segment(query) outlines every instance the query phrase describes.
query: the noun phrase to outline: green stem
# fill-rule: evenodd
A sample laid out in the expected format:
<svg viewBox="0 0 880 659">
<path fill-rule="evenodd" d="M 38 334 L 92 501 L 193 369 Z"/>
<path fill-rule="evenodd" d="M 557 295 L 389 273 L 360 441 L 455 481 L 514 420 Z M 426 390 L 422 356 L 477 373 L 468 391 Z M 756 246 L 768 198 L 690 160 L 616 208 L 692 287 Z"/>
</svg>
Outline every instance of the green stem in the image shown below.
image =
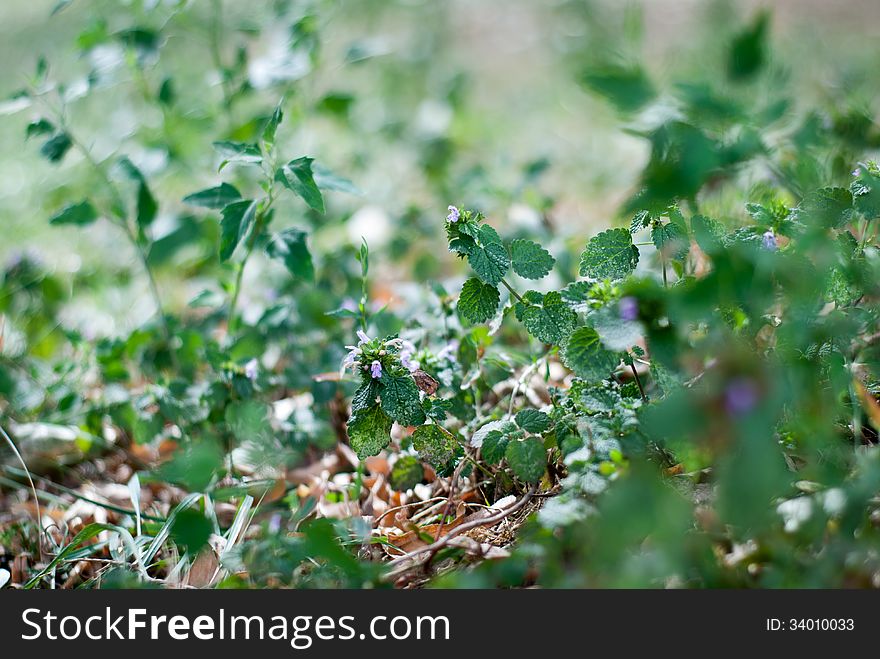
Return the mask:
<svg viewBox="0 0 880 659">
<path fill-rule="evenodd" d="M 235 123 L 232 114 L 232 92 L 229 85 L 230 82 L 223 64 L 220 49 L 220 36 L 222 25 L 222 0 L 213 0 L 212 4 L 213 12 L 209 37 L 212 62 L 221 79 L 221 87 L 223 98 L 224 109 L 227 117 L 227 122 L 231 126 Z"/>
<path fill-rule="evenodd" d="M 83 156 L 100 178 L 112 197 L 111 207 L 106 215 L 110 218 L 115 217 L 115 222 L 124 232 L 137 253 L 138 257 L 147 276 L 149 286 L 160 321 L 160 326 L 166 341 L 170 342 L 172 335 L 164 309 L 155 274 L 149 263 L 148 255 L 142 242 L 135 231 L 131 227 L 123 197 L 117 186 L 111 179 L 102 163 L 96 160 L 89 150 L 70 130 L 65 124 L 63 116 L 59 115 L 56 119 L 69 138 L 72 144 Z"/>
<path fill-rule="evenodd" d="M 636 382 L 642 398 L 644 402 L 649 402 L 640 379 L 640 377 L 634 364 L 631 361 L 630 365 L 634 378 Z"/>
<path fill-rule="evenodd" d="M 523 302 L 523 299 L 520 294 L 517 293 L 503 277 L 501 282 L 508 290 L 519 302 Z"/>
<path fill-rule="evenodd" d="M 227 318 L 227 334 L 231 335 L 237 328 L 237 319 L 235 312 L 240 295 L 245 267 L 253 252 L 257 240 L 262 231 L 264 221 L 274 201 L 274 188 L 270 188 L 266 201 L 262 208 L 258 211 L 255 219 L 254 228 L 248 241 L 245 253 L 238 267 L 229 306 Z"/>
</svg>

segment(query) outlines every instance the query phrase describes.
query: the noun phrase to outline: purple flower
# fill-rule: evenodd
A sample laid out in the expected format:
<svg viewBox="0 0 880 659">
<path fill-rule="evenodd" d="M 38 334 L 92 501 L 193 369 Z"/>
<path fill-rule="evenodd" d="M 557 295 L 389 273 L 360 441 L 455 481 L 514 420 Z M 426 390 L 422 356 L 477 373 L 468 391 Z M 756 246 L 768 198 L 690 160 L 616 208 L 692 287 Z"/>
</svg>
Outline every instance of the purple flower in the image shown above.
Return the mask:
<svg viewBox="0 0 880 659">
<path fill-rule="evenodd" d="M 361 353 L 360 349 L 356 347 L 352 346 L 345 346 L 350 349 L 342 363 L 342 369 L 343 371 L 354 366 L 358 359 Z"/>
<path fill-rule="evenodd" d="M 753 381 L 747 378 L 736 378 L 728 384 L 724 394 L 725 403 L 725 407 L 730 415 L 735 415 L 747 413 L 753 409 L 758 399 L 758 391 Z"/>
<path fill-rule="evenodd" d="M 637 299 L 631 296 L 627 296 L 620 299 L 618 307 L 620 318 L 626 321 L 633 321 L 637 320 L 639 312 L 638 303 Z"/>
<path fill-rule="evenodd" d="M 357 330 L 356 334 L 359 340 L 358 345 L 359 346 L 372 340 L 366 334 L 366 333 L 361 330 Z"/>
<path fill-rule="evenodd" d="M 281 525 L 282 519 L 280 513 L 276 513 L 271 516 L 269 521 L 268 528 L 268 532 L 273 535 L 278 533 L 281 529 Z"/>
<path fill-rule="evenodd" d="M 382 374 L 382 368 L 381 364 L 377 359 L 372 362 L 370 369 L 372 379 L 379 379 Z"/>
<path fill-rule="evenodd" d="M 257 377 L 259 368 L 259 364 L 256 358 L 253 358 L 246 363 L 244 367 L 244 373 L 245 377 L 251 381 L 255 381 Z"/>
<path fill-rule="evenodd" d="M 447 358 L 453 361 L 459 346 L 459 342 L 457 340 L 453 340 L 445 346 L 437 355 L 438 360 L 439 359 Z"/>
<path fill-rule="evenodd" d="M 762 236 L 762 244 L 764 248 L 770 251 L 775 251 L 778 247 L 777 241 L 774 232 L 771 230 L 767 230 Z"/>
<path fill-rule="evenodd" d="M 458 208 L 452 205 L 448 205 L 448 210 L 449 212 L 446 218 L 447 222 L 454 223 L 458 221 L 460 217 L 460 212 Z"/>
</svg>

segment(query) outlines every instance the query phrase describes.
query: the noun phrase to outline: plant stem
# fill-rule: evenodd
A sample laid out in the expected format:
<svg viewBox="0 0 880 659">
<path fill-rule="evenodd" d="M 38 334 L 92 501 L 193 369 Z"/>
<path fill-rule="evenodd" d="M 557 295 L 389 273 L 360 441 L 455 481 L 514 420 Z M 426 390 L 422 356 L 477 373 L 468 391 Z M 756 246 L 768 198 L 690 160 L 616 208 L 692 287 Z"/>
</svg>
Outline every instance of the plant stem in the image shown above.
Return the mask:
<svg viewBox="0 0 880 659">
<path fill-rule="evenodd" d="M 634 363 L 631 362 L 630 365 L 634 378 L 636 382 L 642 398 L 644 402 L 649 402 L 645 392 L 638 373 Z"/>
<path fill-rule="evenodd" d="M 213 12 L 209 36 L 211 56 L 213 65 L 220 76 L 224 108 L 227 117 L 227 121 L 230 126 L 234 123 L 232 112 L 232 95 L 226 70 L 223 64 L 220 49 L 220 34 L 222 26 L 222 0 L 213 0 L 212 4 Z"/>
<path fill-rule="evenodd" d="M 248 241 L 245 253 L 238 267 L 229 306 L 227 318 L 227 334 L 231 334 L 237 327 L 237 320 L 235 313 L 242 286 L 243 276 L 245 267 L 254 249 L 257 240 L 262 231 L 264 221 L 274 201 L 274 188 L 270 188 L 265 204 L 257 212 L 253 229 Z"/>
<path fill-rule="evenodd" d="M 141 240 L 131 226 L 125 210 L 126 206 L 122 195 L 117 186 L 108 175 L 103 164 L 95 159 L 91 152 L 69 129 L 65 124 L 63 116 L 58 115 L 57 121 L 69 138 L 73 146 L 81 153 L 92 168 L 99 176 L 112 197 L 111 208 L 107 214 L 108 218 L 117 217 L 115 223 L 123 230 L 136 252 L 147 277 L 150 290 L 160 322 L 161 329 L 166 341 L 170 342 L 172 334 L 165 313 L 155 274 L 149 263 L 148 255 Z"/>
<path fill-rule="evenodd" d="M 508 290 L 519 302 L 523 302 L 523 299 L 520 294 L 517 293 L 503 277 L 501 282 Z"/>
</svg>

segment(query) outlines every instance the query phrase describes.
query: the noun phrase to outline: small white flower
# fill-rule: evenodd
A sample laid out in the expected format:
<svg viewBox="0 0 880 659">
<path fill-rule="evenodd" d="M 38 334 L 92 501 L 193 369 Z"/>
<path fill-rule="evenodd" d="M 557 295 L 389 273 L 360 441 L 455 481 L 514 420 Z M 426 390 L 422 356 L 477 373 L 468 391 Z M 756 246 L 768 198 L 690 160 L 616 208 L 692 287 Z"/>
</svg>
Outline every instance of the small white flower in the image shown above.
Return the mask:
<svg viewBox="0 0 880 659">
<path fill-rule="evenodd" d="M 257 378 L 259 367 L 259 363 L 257 359 L 253 358 L 246 363 L 244 367 L 244 373 L 245 377 L 253 382 Z"/>
</svg>

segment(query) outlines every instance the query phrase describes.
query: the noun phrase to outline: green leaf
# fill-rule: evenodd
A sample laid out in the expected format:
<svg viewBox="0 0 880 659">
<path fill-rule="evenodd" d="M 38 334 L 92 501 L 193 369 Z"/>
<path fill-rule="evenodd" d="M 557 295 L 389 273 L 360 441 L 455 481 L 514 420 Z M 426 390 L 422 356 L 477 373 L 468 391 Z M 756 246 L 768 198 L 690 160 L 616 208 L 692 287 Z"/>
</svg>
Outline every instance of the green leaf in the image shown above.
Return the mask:
<svg viewBox="0 0 880 659">
<path fill-rule="evenodd" d="M 528 438 L 518 441 L 512 441 L 507 445 L 505 456 L 514 474 L 523 481 L 531 483 L 539 481 L 546 469 L 546 453 L 543 443 L 535 438 Z"/>
<path fill-rule="evenodd" d="M 138 185 L 137 199 L 136 218 L 137 224 L 140 229 L 144 229 L 150 225 L 155 219 L 158 209 L 158 205 L 150 190 L 147 182 L 141 171 L 127 158 L 124 157 L 120 161 L 120 165 L 125 173 Z"/>
<path fill-rule="evenodd" d="M 657 224 L 653 227 L 651 232 L 652 240 L 655 246 L 666 258 L 670 258 L 676 260 L 682 260 L 687 256 L 690 247 L 688 234 L 686 229 L 677 222 L 671 221 L 665 224 Z"/>
<path fill-rule="evenodd" d="M 736 35 L 731 44 L 728 59 L 728 74 L 732 80 L 744 80 L 749 78 L 759 71 L 764 64 L 766 57 L 766 41 L 769 24 L 769 14 L 763 10 L 756 17 L 752 24 Z"/>
<path fill-rule="evenodd" d="M 700 215 L 694 215 L 691 219 L 691 227 L 695 240 L 700 248 L 705 252 L 710 253 L 718 251 L 723 245 L 724 230 L 722 225 L 716 220 Z"/>
<path fill-rule="evenodd" d="M 498 307 L 500 296 L 498 289 L 494 286 L 483 282 L 475 277 L 467 280 L 464 284 L 459 298 L 457 307 L 460 315 L 471 323 L 484 323 L 494 316 Z"/>
<path fill-rule="evenodd" d="M 212 145 L 215 149 L 224 159 L 219 166 L 219 170 L 223 169 L 230 163 L 258 164 L 262 162 L 262 154 L 259 147 L 255 144 L 232 141 L 217 141 Z"/>
<path fill-rule="evenodd" d="M 270 410 L 266 404 L 254 399 L 235 401 L 226 406 L 224 417 L 229 432 L 239 440 L 245 440 L 266 439 L 272 437 L 272 428 L 270 422 Z"/>
<path fill-rule="evenodd" d="M 377 403 L 379 394 L 379 385 L 378 381 L 372 378 L 366 378 L 359 389 L 355 393 L 352 399 L 351 406 L 352 413 L 365 409 Z"/>
<path fill-rule="evenodd" d="M 281 106 L 282 101 L 278 103 L 266 124 L 263 131 L 262 136 L 263 145 L 267 152 L 271 150 L 274 146 L 277 129 L 283 118 L 283 112 Z"/>
<path fill-rule="evenodd" d="M 182 553 L 189 553 L 192 558 L 203 548 L 207 546 L 210 537 L 213 531 L 213 525 L 206 515 L 195 509 L 189 508 L 178 513 L 171 529 L 171 538 L 180 549 Z"/>
<path fill-rule="evenodd" d="M 454 457 L 458 443 L 435 424 L 418 426 L 412 436 L 413 447 L 426 462 L 437 468 L 443 467 Z"/>
<path fill-rule="evenodd" d="M 804 216 L 805 221 L 812 222 L 820 226 L 838 228 L 848 224 L 852 219 L 853 211 L 853 194 L 845 188 L 835 187 L 827 187 L 812 192 L 805 197 L 798 206 L 798 216 Z"/>
<path fill-rule="evenodd" d="M 445 421 L 448 411 L 452 409 L 453 405 L 453 401 L 444 399 L 426 397 L 423 402 L 423 406 L 426 416 L 438 423 Z"/>
<path fill-rule="evenodd" d="M 510 436 L 499 430 L 491 430 L 482 441 L 481 454 L 484 460 L 489 464 L 497 464 L 504 458 L 507 447 L 510 441 Z"/>
<path fill-rule="evenodd" d="M 409 455 L 403 455 L 395 462 L 390 475 L 390 483 L 392 488 L 398 491 L 405 491 L 414 487 L 424 479 L 424 468 L 422 464 L 416 457 Z"/>
<path fill-rule="evenodd" d="M 231 257 L 237 247 L 251 231 L 255 223 L 257 203 L 252 200 L 240 200 L 227 205 L 221 210 L 221 232 L 220 261 L 226 261 Z"/>
<path fill-rule="evenodd" d="M 617 280 L 625 278 L 635 269 L 639 259 L 639 250 L 632 242 L 631 234 L 627 229 L 619 228 L 606 230 L 593 238 L 589 241 L 581 257 L 579 275 L 597 279 L 607 279 Z"/>
<path fill-rule="evenodd" d="M 577 281 L 569 283 L 560 293 L 563 300 L 574 312 L 587 312 L 591 307 L 592 295 L 594 283 L 586 281 Z"/>
<path fill-rule="evenodd" d="M 295 277 L 309 281 L 314 280 L 314 268 L 311 255 L 306 242 L 307 233 L 301 229 L 290 228 L 273 235 L 265 249 L 267 255 L 271 258 L 282 261 L 290 273 Z"/>
<path fill-rule="evenodd" d="M 322 195 L 314 179 L 312 168 L 313 159 L 308 157 L 301 157 L 286 164 L 276 172 L 276 180 L 302 198 L 310 208 L 320 213 L 325 213 L 325 207 Z"/>
<path fill-rule="evenodd" d="M 57 132 L 44 143 L 40 149 L 40 153 L 51 162 L 56 163 L 60 161 L 71 147 L 72 142 L 68 134 L 64 132 Z"/>
<path fill-rule="evenodd" d="M 859 166 L 856 176 L 850 186 L 850 190 L 853 196 L 854 204 L 857 210 L 863 214 L 867 219 L 873 219 L 880 216 L 880 176 L 874 171 L 870 171 L 867 167 Z"/>
<path fill-rule="evenodd" d="M 517 425 L 524 430 L 533 433 L 541 433 L 549 427 L 550 423 L 550 418 L 546 413 L 533 409 L 525 409 L 516 414 L 515 420 Z"/>
<path fill-rule="evenodd" d="M 313 178 L 318 187 L 322 190 L 328 190 L 341 192 L 357 196 L 361 196 L 363 193 L 352 181 L 336 174 L 327 168 L 317 163 L 312 163 Z"/>
<path fill-rule="evenodd" d="M 28 124 L 26 131 L 25 140 L 30 139 L 31 137 L 43 135 L 52 133 L 55 129 L 54 125 L 46 119 L 40 118 Z"/>
<path fill-rule="evenodd" d="M 498 235 L 491 226 L 484 224 L 477 229 L 473 244 L 468 247 L 467 256 L 471 267 L 481 280 L 494 286 L 499 284 L 510 268 L 510 259 L 506 249 Z"/>
<path fill-rule="evenodd" d="M 49 222 L 53 225 L 71 225 L 84 226 L 93 223 L 98 217 L 97 211 L 88 200 L 84 200 L 75 204 L 68 205 L 50 218 Z"/>
<path fill-rule="evenodd" d="M 625 351 L 638 343 L 644 333 L 641 323 L 636 320 L 627 320 L 621 317 L 617 303 L 605 307 L 590 315 L 587 322 L 596 330 L 604 347 L 612 351 Z"/>
<path fill-rule="evenodd" d="M 383 371 L 380 381 L 379 393 L 381 406 L 390 417 L 402 425 L 407 426 L 421 425 L 426 419 L 420 400 L 419 390 L 414 380 L 409 374 L 401 375 L 391 375 L 388 371 Z"/>
<path fill-rule="evenodd" d="M 391 418 L 384 412 L 379 404 L 374 404 L 368 407 L 360 409 L 353 413 L 348 422 L 347 426 L 350 443 L 357 456 L 361 459 L 376 455 L 390 443 L 391 439 L 390 433 L 393 422 Z"/>
<path fill-rule="evenodd" d="M 583 83 L 596 93 L 606 98 L 623 112 L 635 112 L 652 100 L 655 95 L 654 87 L 645 72 L 639 66 L 628 66 L 613 64 L 606 64 L 589 70 L 583 75 Z"/>
<path fill-rule="evenodd" d="M 544 249 L 538 244 L 528 240 L 516 239 L 511 242 L 511 259 L 513 270 L 522 277 L 529 279 L 541 279 L 551 271 L 555 263 L 555 259 Z"/>
<path fill-rule="evenodd" d="M 620 362 L 618 355 L 607 350 L 603 347 L 598 333 L 591 327 L 582 327 L 572 332 L 565 347 L 563 357 L 564 363 L 579 377 L 588 381 L 593 381 L 607 378 Z"/>
<path fill-rule="evenodd" d="M 528 291 L 522 297 L 522 301 L 516 303 L 515 308 L 516 318 L 522 322 L 528 332 L 544 343 L 561 344 L 574 328 L 577 321 L 577 316 L 563 300 L 559 292 L 552 291 L 544 295 L 535 291 Z"/>
<path fill-rule="evenodd" d="M 221 209 L 233 202 L 241 199 L 241 195 L 237 188 L 227 183 L 223 183 L 219 186 L 202 190 L 184 197 L 183 202 L 191 205 L 214 209 Z"/>
</svg>

